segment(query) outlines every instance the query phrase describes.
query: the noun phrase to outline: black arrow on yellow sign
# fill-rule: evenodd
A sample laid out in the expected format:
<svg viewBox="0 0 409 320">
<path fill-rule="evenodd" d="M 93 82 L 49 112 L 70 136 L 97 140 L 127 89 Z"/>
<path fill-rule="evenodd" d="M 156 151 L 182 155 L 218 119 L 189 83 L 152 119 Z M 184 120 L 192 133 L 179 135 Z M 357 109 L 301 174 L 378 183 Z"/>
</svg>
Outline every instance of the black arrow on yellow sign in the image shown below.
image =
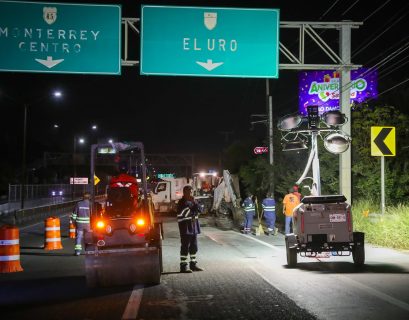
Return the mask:
<svg viewBox="0 0 409 320">
<path fill-rule="evenodd" d="M 389 134 L 391 132 L 393 128 L 382 128 L 373 142 L 379 149 L 383 155 L 393 155 L 393 153 L 388 147 L 385 143 L 384 141 Z"/>
</svg>

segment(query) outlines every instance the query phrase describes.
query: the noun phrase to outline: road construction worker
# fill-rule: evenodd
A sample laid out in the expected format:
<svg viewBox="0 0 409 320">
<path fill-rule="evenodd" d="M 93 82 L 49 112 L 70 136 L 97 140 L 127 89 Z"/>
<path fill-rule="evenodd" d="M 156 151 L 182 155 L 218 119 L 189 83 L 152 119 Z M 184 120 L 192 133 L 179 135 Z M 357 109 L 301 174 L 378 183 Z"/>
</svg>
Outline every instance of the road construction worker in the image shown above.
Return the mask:
<svg viewBox="0 0 409 320">
<path fill-rule="evenodd" d="M 298 185 L 294 185 L 293 187 L 293 191 L 295 192 L 293 192 L 299 199 L 301 201 L 302 196 L 300 192 L 299 191 L 299 187 Z"/>
<path fill-rule="evenodd" d="M 77 202 L 72 214 L 71 219 L 75 225 L 76 229 L 75 255 L 78 256 L 81 254 L 84 234 L 84 232 L 90 232 L 90 193 L 85 192 L 81 201 Z"/>
<path fill-rule="evenodd" d="M 294 192 L 294 188 L 290 188 L 288 194 L 284 196 L 283 203 L 283 213 L 285 216 L 285 234 L 289 234 L 290 232 L 290 226 L 292 222 L 293 212 L 294 208 L 300 204 L 300 201 L 298 197 Z"/>
<path fill-rule="evenodd" d="M 138 204 L 139 188 L 138 186 L 136 177 L 132 176 L 128 174 L 128 167 L 126 162 L 121 162 L 118 169 L 119 169 L 119 174 L 111 178 L 109 185 L 110 188 L 123 188 L 121 187 L 129 188 L 130 190 L 131 195 L 133 199 L 133 204 L 134 208 L 137 208 Z"/>
<path fill-rule="evenodd" d="M 263 213 L 266 220 L 267 228 L 267 232 L 264 234 L 268 235 L 272 234 L 277 235 L 278 231 L 278 230 L 275 226 L 276 217 L 275 206 L 276 204 L 274 199 L 273 198 L 271 193 L 267 193 L 266 197 L 262 202 Z"/>
<path fill-rule="evenodd" d="M 192 187 L 188 185 L 183 188 L 183 197 L 178 201 L 177 218 L 181 240 L 180 257 L 180 272 L 185 273 L 190 273 L 194 271 L 203 271 L 203 269 L 197 266 L 196 256 L 198 249 L 197 235 L 200 234 L 200 226 L 198 216 L 202 212 L 202 208 L 198 202 L 192 197 Z M 190 255 L 189 268 L 188 265 L 188 256 Z"/>
<path fill-rule="evenodd" d="M 251 233 L 252 226 L 255 213 L 255 204 L 253 200 L 252 194 L 248 191 L 247 196 L 244 200 L 242 205 L 244 208 L 245 213 L 244 220 L 244 228 L 241 233 L 247 234 Z"/>
</svg>

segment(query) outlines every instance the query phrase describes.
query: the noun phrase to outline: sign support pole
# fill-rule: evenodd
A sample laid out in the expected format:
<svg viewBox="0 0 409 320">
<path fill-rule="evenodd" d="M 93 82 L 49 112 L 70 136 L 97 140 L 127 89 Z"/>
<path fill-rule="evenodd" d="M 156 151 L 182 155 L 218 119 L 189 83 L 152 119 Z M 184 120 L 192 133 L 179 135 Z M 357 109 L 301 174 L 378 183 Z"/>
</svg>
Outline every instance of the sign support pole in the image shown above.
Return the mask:
<svg viewBox="0 0 409 320">
<path fill-rule="evenodd" d="M 381 212 L 383 216 L 385 212 L 385 157 L 383 156 L 381 156 Z"/>
</svg>

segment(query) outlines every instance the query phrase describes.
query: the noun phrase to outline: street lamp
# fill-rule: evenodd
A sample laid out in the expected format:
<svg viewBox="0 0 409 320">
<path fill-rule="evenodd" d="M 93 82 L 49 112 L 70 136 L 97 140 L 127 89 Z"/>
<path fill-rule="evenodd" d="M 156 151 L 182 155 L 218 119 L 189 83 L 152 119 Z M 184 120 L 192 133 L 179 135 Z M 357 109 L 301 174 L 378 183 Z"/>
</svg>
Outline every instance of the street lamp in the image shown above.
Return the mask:
<svg viewBox="0 0 409 320">
<path fill-rule="evenodd" d="M 43 100 L 48 97 L 50 97 L 50 95 L 49 94 L 40 98 L 34 102 L 30 104 L 26 103 L 22 104 L 24 105 L 24 111 L 23 134 L 23 139 L 22 162 L 22 168 L 21 191 L 21 209 L 24 209 L 25 194 L 24 190 L 25 186 L 27 183 L 26 156 L 27 142 L 27 119 L 28 109 L 30 105 L 37 103 Z M 57 98 L 61 98 L 62 96 L 62 92 L 58 90 L 56 90 L 51 93 L 51 97 Z"/>
</svg>

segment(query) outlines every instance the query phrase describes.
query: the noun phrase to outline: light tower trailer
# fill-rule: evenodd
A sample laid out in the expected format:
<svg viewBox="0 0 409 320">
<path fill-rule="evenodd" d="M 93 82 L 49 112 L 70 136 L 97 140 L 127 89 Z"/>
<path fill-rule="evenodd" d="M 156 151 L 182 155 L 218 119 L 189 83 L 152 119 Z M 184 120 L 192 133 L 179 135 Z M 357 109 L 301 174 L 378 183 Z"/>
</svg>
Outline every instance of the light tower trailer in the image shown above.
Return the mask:
<svg viewBox="0 0 409 320">
<path fill-rule="evenodd" d="M 351 207 L 346 201 L 346 198 L 342 195 L 322 195 L 320 196 L 305 196 L 302 200 L 299 206 L 294 209 L 293 216 L 293 233 L 285 235 L 287 262 L 288 266 L 292 268 L 297 266 L 297 253 L 302 257 L 315 257 L 319 254 L 325 252 L 329 252 L 333 255 L 338 256 L 352 256 L 354 264 L 361 267 L 365 261 L 364 232 L 353 232 L 353 221 Z"/>
</svg>

